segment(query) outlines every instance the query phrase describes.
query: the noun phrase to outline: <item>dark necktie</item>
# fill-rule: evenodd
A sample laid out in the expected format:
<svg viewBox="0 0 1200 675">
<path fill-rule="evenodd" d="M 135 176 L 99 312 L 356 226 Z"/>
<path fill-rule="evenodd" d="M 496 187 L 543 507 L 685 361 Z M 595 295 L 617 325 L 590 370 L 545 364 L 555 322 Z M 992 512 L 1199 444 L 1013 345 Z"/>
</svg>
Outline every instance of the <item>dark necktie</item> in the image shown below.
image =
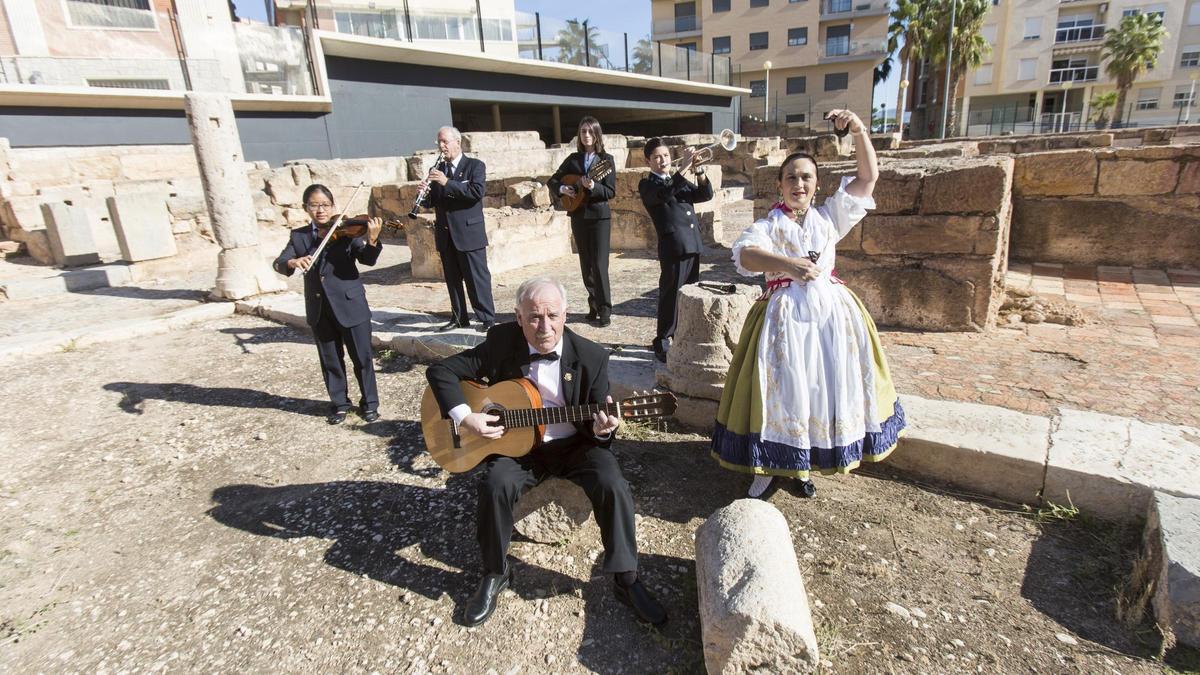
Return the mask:
<svg viewBox="0 0 1200 675">
<path fill-rule="evenodd" d="M 529 361 L 530 363 L 541 360 L 553 362 L 559 360 L 559 356 L 556 352 L 544 353 L 546 354 L 538 353 L 529 354 Z"/>
</svg>

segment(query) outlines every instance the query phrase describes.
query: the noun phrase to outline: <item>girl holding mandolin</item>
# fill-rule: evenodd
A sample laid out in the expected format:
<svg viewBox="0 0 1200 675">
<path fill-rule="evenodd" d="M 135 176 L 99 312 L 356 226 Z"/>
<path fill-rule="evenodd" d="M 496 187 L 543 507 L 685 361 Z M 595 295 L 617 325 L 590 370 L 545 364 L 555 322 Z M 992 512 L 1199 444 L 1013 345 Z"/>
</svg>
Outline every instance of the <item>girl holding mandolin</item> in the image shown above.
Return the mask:
<svg viewBox="0 0 1200 675">
<path fill-rule="evenodd" d="M 615 195 L 615 177 L 613 156 L 605 152 L 601 125 L 595 117 L 587 116 L 580 121 L 577 136 L 577 151 L 568 156 L 548 182 L 550 191 L 570 213 L 572 232 L 579 257 L 583 282 L 588 294 L 589 312 L 586 319 L 602 327 L 609 325 L 612 305 L 608 269 L 610 247 L 611 217 L 608 201 Z"/>
</svg>

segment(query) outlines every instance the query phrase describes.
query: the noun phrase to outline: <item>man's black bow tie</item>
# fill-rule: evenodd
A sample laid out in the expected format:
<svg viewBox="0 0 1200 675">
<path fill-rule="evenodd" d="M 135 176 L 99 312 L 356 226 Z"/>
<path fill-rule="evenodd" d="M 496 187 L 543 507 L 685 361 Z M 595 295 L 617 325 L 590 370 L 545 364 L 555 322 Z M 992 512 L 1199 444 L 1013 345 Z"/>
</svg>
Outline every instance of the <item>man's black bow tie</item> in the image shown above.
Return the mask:
<svg viewBox="0 0 1200 675">
<path fill-rule="evenodd" d="M 532 362 L 540 360 L 544 360 L 553 362 L 558 360 L 559 356 L 557 352 L 550 352 L 545 354 L 539 353 L 533 353 L 529 355 L 529 362 Z"/>
</svg>

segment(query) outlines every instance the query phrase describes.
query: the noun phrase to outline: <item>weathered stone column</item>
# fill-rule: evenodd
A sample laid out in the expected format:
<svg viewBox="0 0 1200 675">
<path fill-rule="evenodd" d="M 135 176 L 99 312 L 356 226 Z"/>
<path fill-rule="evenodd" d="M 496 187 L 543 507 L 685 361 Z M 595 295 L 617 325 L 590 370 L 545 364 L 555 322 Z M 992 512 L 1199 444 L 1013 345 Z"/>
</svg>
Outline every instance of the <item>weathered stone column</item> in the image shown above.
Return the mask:
<svg viewBox="0 0 1200 675">
<path fill-rule="evenodd" d="M 678 322 L 665 369 L 657 368 L 656 381 L 677 395 L 679 405 L 675 418 L 684 425 L 696 428 L 711 428 L 722 393 L 726 375 L 748 311 L 762 289 L 744 284 L 733 285 L 735 292 L 725 293 L 693 284 L 679 289 L 677 301 Z"/>
<path fill-rule="evenodd" d="M 774 506 L 760 500 L 740 499 L 717 511 L 696 530 L 695 556 L 704 657 L 708 674 L 750 672 L 795 673 L 815 671 L 820 659 L 806 592 L 786 520 Z"/>
<path fill-rule="evenodd" d="M 222 249 L 218 257 L 218 271 L 212 295 L 217 298 L 235 300 L 265 293 L 286 290 L 286 284 L 271 268 L 259 248 L 258 226 L 246 175 L 242 148 L 230 99 L 227 95 L 206 93 L 187 93 L 186 109 L 207 206 L 215 238 Z"/>
</svg>

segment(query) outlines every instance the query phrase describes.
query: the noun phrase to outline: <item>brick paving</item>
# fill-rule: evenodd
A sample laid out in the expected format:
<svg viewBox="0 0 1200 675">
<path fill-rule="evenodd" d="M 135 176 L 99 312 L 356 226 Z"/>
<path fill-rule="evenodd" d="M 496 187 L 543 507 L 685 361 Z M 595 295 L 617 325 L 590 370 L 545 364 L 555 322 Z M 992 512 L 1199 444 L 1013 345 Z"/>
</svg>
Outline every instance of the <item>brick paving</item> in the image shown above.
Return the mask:
<svg viewBox="0 0 1200 675">
<path fill-rule="evenodd" d="M 931 398 L 978 402 L 1047 416 L 1061 406 L 1161 422 L 1200 426 L 1200 271 L 1034 264 L 1011 264 L 1006 281 L 1010 287 L 1030 288 L 1043 299 L 1065 302 L 1080 308 L 1089 320 L 1086 325 L 1020 324 L 983 333 L 923 333 L 884 329 L 882 334 L 900 391 Z"/>
</svg>

